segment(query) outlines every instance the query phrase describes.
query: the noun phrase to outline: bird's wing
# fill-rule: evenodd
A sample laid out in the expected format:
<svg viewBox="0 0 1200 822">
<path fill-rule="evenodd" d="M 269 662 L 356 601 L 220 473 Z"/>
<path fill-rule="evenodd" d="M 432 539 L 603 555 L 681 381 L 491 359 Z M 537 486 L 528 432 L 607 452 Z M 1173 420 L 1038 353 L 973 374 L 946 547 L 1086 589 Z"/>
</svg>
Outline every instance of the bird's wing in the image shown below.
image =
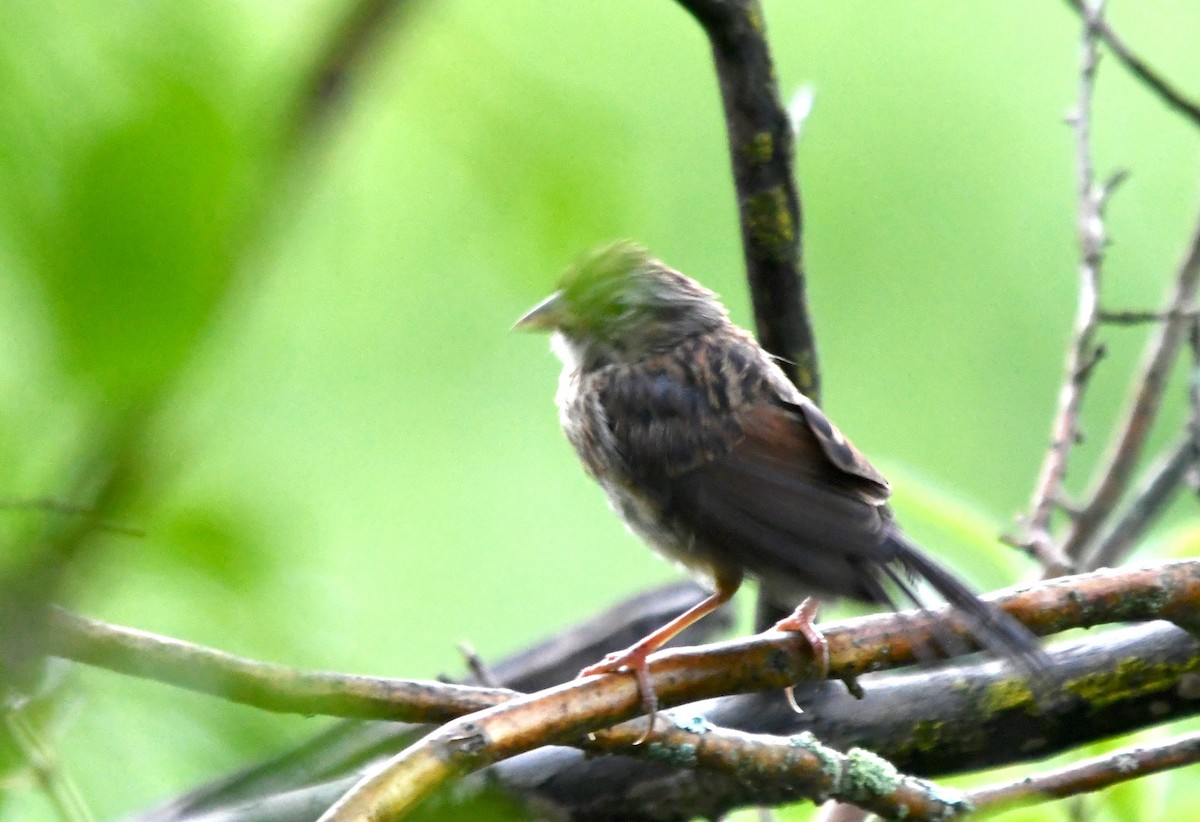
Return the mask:
<svg viewBox="0 0 1200 822">
<path fill-rule="evenodd" d="M 854 483 L 863 497 L 879 504 L 885 503 L 891 493 L 889 483 L 847 438 L 843 435 L 814 403 L 806 397 L 801 396 L 797 401 L 781 400 L 780 404 L 786 409 L 791 411 L 803 421 L 831 464 L 843 472 L 862 481 Z"/>
<path fill-rule="evenodd" d="M 602 401 L 613 437 L 632 482 L 656 499 L 668 518 L 695 536 L 697 551 L 713 553 L 715 559 L 740 565 L 765 582 L 793 590 L 879 602 L 888 601 L 877 579 L 878 565 L 892 560 L 885 538 L 888 516 L 882 505 L 890 492 L 886 481 L 812 404 L 796 393 L 783 398 L 773 366 L 756 350 L 729 346 L 728 340 L 707 344 L 701 339 L 682 355 L 638 368 L 621 379 L 608 381 Z"/>
</svg>

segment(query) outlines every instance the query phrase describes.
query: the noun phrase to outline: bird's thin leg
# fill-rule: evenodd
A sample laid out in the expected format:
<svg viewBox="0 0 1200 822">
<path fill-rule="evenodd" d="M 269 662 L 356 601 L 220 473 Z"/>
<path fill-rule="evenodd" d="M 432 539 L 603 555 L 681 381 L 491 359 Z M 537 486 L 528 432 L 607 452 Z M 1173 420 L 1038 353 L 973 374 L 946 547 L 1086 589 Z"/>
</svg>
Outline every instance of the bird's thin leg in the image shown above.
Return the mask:
<svg viewBox="0 0 1200 822">
<path fill-rule="evenodd" d="M 601 661 L 585 668 L 580 672 L 579 677 L 624 671 L 632 672 L 636 678 L 643 709 L 651 719 L 643 740 L 652 732 L 657 711 L 657 698 L 649 675 L 648 656 L 685 629 L 729 601 L 740 587 L 741 575 L 731 576 L 717 579 L 716 591 L 708 597 L 628 648 L 607 654 Z"/>
</svg>

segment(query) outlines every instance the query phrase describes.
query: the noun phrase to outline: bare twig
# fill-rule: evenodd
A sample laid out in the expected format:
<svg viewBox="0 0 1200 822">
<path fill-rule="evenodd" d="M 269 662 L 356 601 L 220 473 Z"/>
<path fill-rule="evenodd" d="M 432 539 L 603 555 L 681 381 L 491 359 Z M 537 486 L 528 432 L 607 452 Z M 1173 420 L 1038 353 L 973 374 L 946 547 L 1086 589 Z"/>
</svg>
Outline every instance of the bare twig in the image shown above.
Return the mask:
<svg viewBox="0 0 1200 822">
<path fill-rule="evenodd" d="M 49 653 L 122 673 L 167 683 L 270 711 L 393 719 L 409 721 L 441 721 L 508 700 L 514 692 L 428 681 L 396 680 L 300 670 L 244 658 L 167 637 L 98 622 L 55 608 L 50 611 Z"/>
<path fill-rule="evenodd" d="M 1082 565 L 1087 570 L 1118 565 L 1132 550 L 1143 535 L 1167 506 L 1182 483 L 1190 467 L 1196 464 L 1196 448 L 1192 438 L 1186 438 L 1160 460 L 1157 468 L 1152 471 L 1144 487 L 1135 497 L 1111 531 L 1097 543 L 1094 550 L 1087 556 Z"/>
<path fill-rule="evenodd" d="M 1015 782 L 975 789 L 968 792 L 967 797 L 976 810 L 993 811 L 1018 805 L 1033 804 L 1098 791 L 1116 784 L 1192 764 L 1200 760 L 1200 734 L 1191 734 L 1168 742 L 1155 745 L 1129 747 L 1053 771 L 1028 777 Z"/>
<path fill-rule="evenodd" d="M 1061 388 L 1051 434 L 1051 445 L 1044 459 L 1035 486 L 1021 544 L 1039 561 L 1050 575 L 1065 573 L 1075 558 L 1059 550 L 1050 531 L 1052 515 L 1064 496 L 1063 484 L 1067 473 L 1069 456 L 1079 437 L 1079 415 L 1090 372 L 1104 351 L 1095 341 L 1098 324 L 1098 306 L 1104 249 L 1107 241 L 1103 218 L 1103 206 L 1117 178 L 1109 186 L 1097 186 L 1094 177 L 1091 142 L 1092 103 L 1097 65 L 1097 23 L 1103 12 L 1103 0 L 1089 0 L 1084 12 L 1078 101 L 1070 118 L 1075 134 L 1076 167 L 1079 203 L 1078 230 L 1081 257 L 1079 298 L 1072 342 L 1067 352 L 1066 374 Z"/>
<path fill-rule="evenodd" d="M 1101 322 L 1116 325 L 1130 325 L 1161 322 L 1180 319 L 1195 319 L 1198 311 L 1192 310 L 1142 311 L 1127 310 L 1123 311 L 1113 311 L 1101 310 L 1098 315 Z"/>
<path fill-rule="evenodd" d="M 1133 477 L 1151 427 L 1157 415 L 1170 371 L 1192 323 L 1185 314 L 1195 310 L 1196 289 L 1200 283 L 1200 220 L 1195 227 L 1183 260 L 1179 266 L 1165 313 L 1171 317 L 1163 322 L 1149 342 L 1132 404 L 1111 445 L 1104 465 L 1086 503 L 1074 518 L 1063 548 L 1070 558 L 1082 557 L 1107 517 L 1124 493 Z"/>
<path fill-rule="evenodd" d="M 145 531 L 135 527 L 96 519 L 96 511 L 92 507 L 68 503 L 45 497 L 28 499 L 0 499 L 0 509 L 21 510 L 36 510 L 59 515 L 86 518 L 91 520 L 90 525 L 96 529 L 132 537 L 145 537 Z"/>
<path fill-rule="evenodd" d="M 701 24 L 710 42 L 723 101 L 742 232 L 743 247 L 759 340 L 768 351 L 780 359 L 780 365 L 803 393 L 819 403 L 820 383 L 814 335 L 807 309 L 804 279 L 801 206 L 793 168 L 793 137 L 789 117 L 780 100 L 759 0 L 676 0 Z"/>
<path fill-rule="evenodd" d="M 1135 54 L 1105 20 L 1096 20 L 1096 28 L 1101 39 L 1119 61 L 1131 72 L 1140 79 L 1168 105 L 1197 125 L 1200 125 L 1200 104 L 1194 102 L 1178 91 L 1163 77 Z M 1068 5 L 1081 15 L 1087 14 L 1083 0 L 1067 0 Z"/>
<path fill-rule="evenodd" d="M 4 709 L 4 722 L 10 738 L 25 760 L 62 822 L 90 822 L 94 818 L 74 783 L 62 770 L 55 753 L 43 739 L 25 713 L 24 706 L 14 705 Z"/>
<path fill-rule="evenodd" d="M 458 649 L 474 680 L 483 686 L 491 688 L 502 687 L 497 677 L 470 642 L 463 640 L 458 643 Z"/>
<path fill-rule="evenodd" d="M 1188 437 L 1190 441 L 1190 469 L 1194 474 L 1200 466 L 1200 319 L 1193 318 L 1189 338 L 1192 355 L 1192 360 L 1188 378 L 1189 413 L 1187 425 Z"/>
</svg>

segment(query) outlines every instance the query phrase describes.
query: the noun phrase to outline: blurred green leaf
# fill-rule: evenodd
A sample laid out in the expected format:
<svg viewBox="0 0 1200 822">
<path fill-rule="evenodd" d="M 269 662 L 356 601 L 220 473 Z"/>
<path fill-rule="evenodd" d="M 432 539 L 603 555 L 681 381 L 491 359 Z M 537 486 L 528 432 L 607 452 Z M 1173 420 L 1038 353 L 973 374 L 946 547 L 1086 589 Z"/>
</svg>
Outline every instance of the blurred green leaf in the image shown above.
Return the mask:
<svg viewBox="0 0 1200 822">
<path fill-rule="evenodd" d="M 255 518 L 252 512 L 237 511 L 234 505 L 189 507 L 172 513 L 160 532 L 155 535 L 164 547 L 164 555 L 174 559 L 184 568 L 191 571 L 200 571 L 234 588 L 250 587 L 261 581 L 271 567 L 268 551 L 264 551 L 260 535 L 252 528 Z"/>
<path fill-rule="evenodd" d="M 1151 556 L 1168 560 L 1193 558 L 1200 554 L 1200 525 L 1189 524 L 1175 527 L 1163 534 L 1148 541 L 1146 552 Z"/>
<path fill-rule="evenodd" d="M 1144 777 L 1123 782 L 1105 790 L 1092 798 L 1095 808 L 1117 822 L 1142 822 L 1146 820 L 1171 818 L 1165 814 L 1172 773 Z"/>
<path fill-rule="evenodd" d="M 230 241 L 239 155 L 230 131 L 204 93 L 162 74 L 146 77 L 137 102 L 119 121 L 100 131 L 69 161 L 62 205 L 41 228 L 36 275 L 42 282 L 67 371 L 122 407 L 150 395 L 174 374 L 197 337 L 230 275 Z"/>
</svg>

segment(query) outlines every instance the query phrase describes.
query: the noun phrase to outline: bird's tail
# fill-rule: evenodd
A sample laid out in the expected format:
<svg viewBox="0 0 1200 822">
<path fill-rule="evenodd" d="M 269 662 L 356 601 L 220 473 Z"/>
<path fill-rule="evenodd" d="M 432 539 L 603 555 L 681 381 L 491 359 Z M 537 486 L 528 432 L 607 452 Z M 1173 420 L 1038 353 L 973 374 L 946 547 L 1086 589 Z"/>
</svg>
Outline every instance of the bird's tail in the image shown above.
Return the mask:
<svg viewBox="0 0 1200 822">
<path fill-rule="evenodd" d="M 911 573 L 924 579 L 957 611 L 967 620 L 972 634 L 983 647 L 992 653 L 1012 659 L 1030 673 L 1041 677 L 1049 667 L 1049 658 L 1041 648 L 1038 639 L 1024 626 L 1010 615 L 991 604 L 979 599 L 965 583 L 950 571 L 932 559 L 900 532 L 895 530 L 889 537 L 897 561 Z"/>
</svg>

